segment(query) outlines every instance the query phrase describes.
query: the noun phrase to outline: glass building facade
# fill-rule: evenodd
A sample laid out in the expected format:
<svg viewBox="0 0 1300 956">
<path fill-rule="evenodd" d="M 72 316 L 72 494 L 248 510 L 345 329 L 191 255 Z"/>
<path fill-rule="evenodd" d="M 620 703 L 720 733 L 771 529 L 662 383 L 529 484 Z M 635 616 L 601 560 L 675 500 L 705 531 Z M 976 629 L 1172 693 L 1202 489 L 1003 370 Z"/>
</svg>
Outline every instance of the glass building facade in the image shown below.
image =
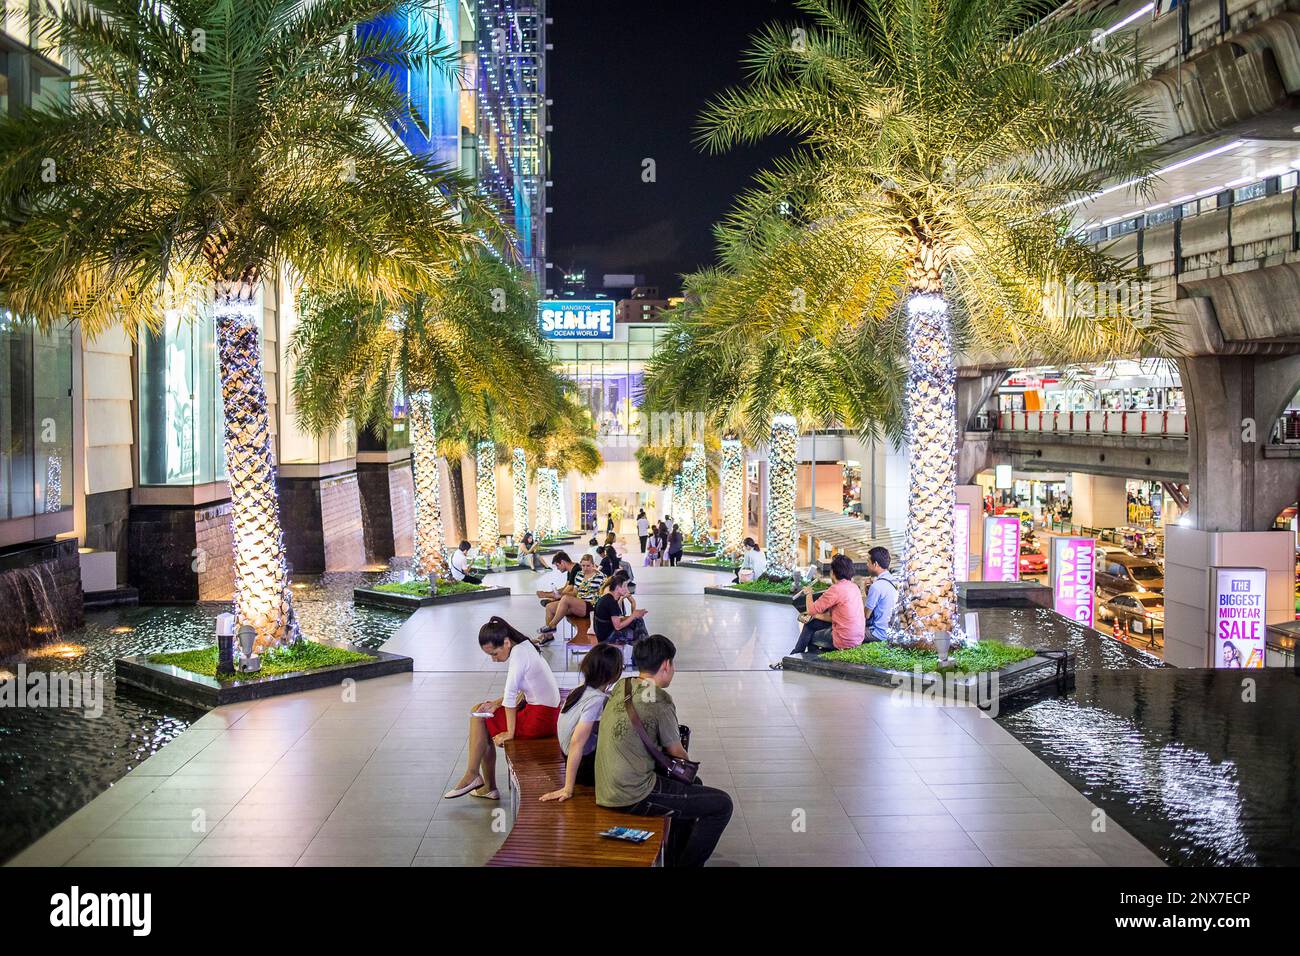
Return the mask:
<svg viewBox="0 0 1300 956">
<path fill-rule="evenodd" d="M 542 289 L 545 285 L 545 236 L 547 155 L 546 142 L 546 21 L 544 0 L 473 0 L 475 41 L 465 53 L 465 72 L 473 93 L 462 123 L 474 141 L 474 171 L 483 189 L 495 200 L 516 232 L 518 257 Z"/>
<path fill-rule="evenodd" d="M 663 325 L 625 325 L 617 327 L 616 340 L 607 342 L 549 342 L 548 346 L 552 362 L 560 373 L 575 382 L 595 421 L 601 436 L 624 436 L 640 434 L 640 409 L 646 367 L 665 332 Z"/>
<path fill-rule="evenodd" d="M 168 315 L 163 329 L 155 334 L 141 332 L 138 345 L 139 483 L 143 485 L 203 485 L 227 478 L 223 442 L 224 420 L 222 407 L 215 328 L 210 311 L 206 310 L 194 320 Z"/>
<path fill-rule="evenodd" d="M 73 389 L 72 333 L 65 326 L 43 332 L 5 312 L 0 315 L 0 520 L 55 513 L 71 508 L 74 488 Z"/>
</svg>

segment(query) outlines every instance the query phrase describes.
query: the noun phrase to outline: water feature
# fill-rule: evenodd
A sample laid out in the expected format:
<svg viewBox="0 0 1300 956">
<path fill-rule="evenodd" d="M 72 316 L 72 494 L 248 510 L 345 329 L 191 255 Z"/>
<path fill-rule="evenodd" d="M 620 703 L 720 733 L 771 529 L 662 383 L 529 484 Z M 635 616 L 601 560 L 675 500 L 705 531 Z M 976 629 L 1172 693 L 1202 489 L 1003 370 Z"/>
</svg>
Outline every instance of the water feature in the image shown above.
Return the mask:
<svg viewBox="0 0 1300 956">
<path fill-rule="evenodd" d="M 58 638 L 66 630 L 80 625 L 83 619 L 79 567 L 75 541 L 43 545 L 9 553 L 0 558 L 0 651 L 0 659 Z"/>
<path fill-rule="evenodd" d="M 0 863 L 85 804 L 186 729 L 203 711 L 128 688 L 115 687 L 112 664 L 117 657 L 191 648 L 212 642 L 216 615 L 227 607 L 215 603 L 193 606 L 152 606 L 121 608 L 89 613 L 80 627 L 39 635 L 47 642 L 0 656 L 0 680 L 17 673 L 20 664 L 26 673 L 84 673 L 103 678 L 103 714 L 91 720 L 71 709 L 0 707 Z M 344 639 L 373 648 L 382 645 L 407 618 L 402 614 L 352 606 L 351 590 L 361 583 L 379 583 L 394 573 L 358 572 L 294 578 L 294 598 L 306 637 Z"/>
<path fill-rule="evenodd" d="M 1063 694 L 1045 692 L 1009 702 L 997 717 L 998 722 L 1085 796 L 1171 865 L 1295 865 L 1300 862 L 1300 679 L 1287 668 L 1244 672 L 1173 669 L 1150 654 L 1039 608 L 983 608 L 979 610 L 981 634 L 1032 647 L 1069 649 L 1078 661 L 1074 688 Z"/>
<path fill-rule="evenodd" d="M 1180 866 L 1300 865 L 1300 677 L 1288 669 L 1240 671 L 1161 668 L 1080 672 L 1073 692 L 1018 708 L 1014 702 L 997 720 L 1083 794 L 1168 863 Z"/>
</svg>

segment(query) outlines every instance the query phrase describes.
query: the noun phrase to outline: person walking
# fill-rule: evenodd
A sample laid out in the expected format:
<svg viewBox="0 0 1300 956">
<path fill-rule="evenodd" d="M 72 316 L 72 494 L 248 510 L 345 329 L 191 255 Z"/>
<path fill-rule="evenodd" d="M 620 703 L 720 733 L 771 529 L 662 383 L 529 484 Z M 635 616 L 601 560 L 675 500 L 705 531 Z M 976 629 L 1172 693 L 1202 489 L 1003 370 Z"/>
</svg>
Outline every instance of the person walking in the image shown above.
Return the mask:
<svg viewBox="0 0 1300 956">
<path fill-rule="evenodd" d="M 668 550 L 669 564 L 674 567 L 678 565 L 682 557 L 684 546 L 684 540 L 680 528 L 674 527 L 671 532 L 669 539 Z"/>
<path fill-rule="evenodd" d="M 637 525 L 637 532 L 640 542 L 640 550 L 642 554 L 646 553 L 647 547 L 647 540 L 649 536 L 650 524 L 645 512 L 643 508 L 639 511 L 636 523 Z"/>
</svg>

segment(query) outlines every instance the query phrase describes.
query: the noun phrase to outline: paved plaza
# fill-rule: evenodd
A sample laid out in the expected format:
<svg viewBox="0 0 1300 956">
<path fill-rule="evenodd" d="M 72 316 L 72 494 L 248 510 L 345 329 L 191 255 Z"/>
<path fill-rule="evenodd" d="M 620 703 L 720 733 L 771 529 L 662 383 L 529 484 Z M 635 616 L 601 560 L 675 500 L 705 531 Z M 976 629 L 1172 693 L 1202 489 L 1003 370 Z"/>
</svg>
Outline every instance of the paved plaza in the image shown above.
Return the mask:
<svg viewBox="0 0 1300 956">
<path fill-rule="evenodd" d="M 692 728 L 691 756 L 702 762 L 702 779 L 731 793 L 737 810 L 710 865 L 1160 866 L 1158 858 L 1111 820 L 1099 832 L 1095 807 L 997 724 L 973 709 L 907 706 L 887 689 L 767 669 L 794 643 L 795 612 L 779 605 L 702 595 L 702 588 L 725 577 L 692 569 L 638 568 L 639 599 L 651 631 L 666 633 L 678 645 L 678 673 L 671 688 L 681 720 Z M 361 682 L 349 702 L 336 687 L 217 709 L 17 857 L 10 865 L 175 866 L 242 865 L 482 865 L 504 839 L 507 824 L 493 808 L 507 806 L 470 797 L 448 801 L 440 795 L 463 770 L 468 708 L 501 692 L 505 670 L 480 652 L 474 635 L 487 616 L 498 613 L 527 632 L 541 624 L 532 572 L 512 572 L 492 580 L 512 587 L 512 597 L 421 609 L 384 648 L 414 657 L 414 673 Z M 559 641 L 546 651 L 562 687 L 574 686 L 575 672 Z M 505 761 L 497 767 L 504 791 Z"/>
</svg>

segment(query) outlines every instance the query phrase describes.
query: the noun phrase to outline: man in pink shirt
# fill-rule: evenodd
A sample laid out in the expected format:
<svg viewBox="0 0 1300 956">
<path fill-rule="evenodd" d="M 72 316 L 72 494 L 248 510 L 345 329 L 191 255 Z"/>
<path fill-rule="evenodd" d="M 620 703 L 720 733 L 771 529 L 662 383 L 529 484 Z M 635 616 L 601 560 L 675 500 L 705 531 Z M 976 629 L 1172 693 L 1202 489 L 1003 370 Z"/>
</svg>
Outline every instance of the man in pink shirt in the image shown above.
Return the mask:
<svg viewBox="0 0 1300 956">
<path fill-rule="evenodd" d="M 799 639 L 791 655 L 801 654 L 811 650 L 815 653 L 858 646 L 863 642 L 865 634 L 865 614 L 861 590 L 853 583 L 854 567 L 852 560 L 841 553 L 832 559 L 831 567 L 834 584 L 809 606 L 810 618 L 802 629 Z M 806 591 L 811 599 L 811 587 Z"/>
</svg>

